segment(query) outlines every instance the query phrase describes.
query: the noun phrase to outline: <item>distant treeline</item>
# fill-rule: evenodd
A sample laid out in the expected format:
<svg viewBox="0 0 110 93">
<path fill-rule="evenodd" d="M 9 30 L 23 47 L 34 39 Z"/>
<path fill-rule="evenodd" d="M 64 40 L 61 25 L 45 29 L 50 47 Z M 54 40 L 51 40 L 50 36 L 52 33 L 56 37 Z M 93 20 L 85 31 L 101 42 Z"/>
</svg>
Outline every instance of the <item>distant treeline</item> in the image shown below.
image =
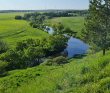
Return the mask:
<svg viewBox="0 0 110 93">
<path fill-rule="evenodd" d="M 66 11 L 64 10 L 0 10 L 0 13 L 4 13 L 13 12 L 48 12 L 53 11 L 55 12 L 58 11 L 56 12 L 61 11 Z"/>
<path fill-rule="evenodd" d="M 60 12 L 71 13 L 75 13 L 80 15 L 81 16 L 85 14 L 88 14 L 88 10 L 0 10 L 0 13 L 4 13 L 13 12 L 58 12 L 62 13 Z M 57 14 L 57 16 L 58 16 L 58 15 Z"/>
<path fill-rule="evenodd" d="M 37 16 L 42 16 L 43 15 L 43 16 L 47 16 L 48 18 L 52 18 L 52 17 L 70 17 L 70 16 L 82 16 L 88 14 L 89 13 L 88 10 L 66 10 L 66 11 L 58 11 L 56 10 L 56 11 L 54 10 L 54 11 L 49 11 L 47 12 L 46 11 L 42 13 L 39 12 L 25 13 L 24 16 L 21 18 L 21 17 L 15 17 L 15 19 L 25 19 L 25 20 L 29 20 L 30 17 L 33 17 L 36 18 Z M 27 10 L 27 12 L 30 12 Z M 24 11 L 26 12 L 25 10 Z M 41 10 L 38 10 L 41 11 Z M 10 10 L 11 11 L 11 10 Z M 14 11 L 14 10 L 13 11 Z M 22 10 L 23 11 L 23 10 Z M 31 11 L 31 10 L 30 10 Z M 33 10 L 34 11 L 34 10 Z M 43 10 L 42 10 L 43 11 Z M 19 11 L 20 12 L 20 11 Z M 57 11 L 57 12 L 56 11 Z"/>
</svg>

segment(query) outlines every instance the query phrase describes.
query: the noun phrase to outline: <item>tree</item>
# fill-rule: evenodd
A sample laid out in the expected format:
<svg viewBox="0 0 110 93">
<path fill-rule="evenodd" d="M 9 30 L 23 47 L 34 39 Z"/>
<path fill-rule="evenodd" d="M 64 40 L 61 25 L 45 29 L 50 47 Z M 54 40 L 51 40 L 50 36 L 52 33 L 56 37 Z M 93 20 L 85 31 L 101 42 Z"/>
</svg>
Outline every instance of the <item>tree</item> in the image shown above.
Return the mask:
<svg viewBox="0 0 110 93">
<path fill-rule="evenodd" d="M 97 46 L 101 48 L 102 51 L 103 49 L 103 55 L 105 55 L 105 49 L 109 47 L 110 43 L 110 35 L 109 37 L 110 33 L 110 21 L 109 23 L 110 19 L 110 1 L 108 0 L 89 0 L 90 4 L 89 5 L 89 13 L 87 19 L 86 17 L 86 21 L 85 26 L 86 30 L 82 30 L 82 33 L 85 34 L 86 41 L 90 43 L 90 44 L 93 43 L 97 45 Z"/>
<path fill-rule="evenodd" d="M 0 76 L 6 71 L 7 63 L 8 62 L 1 61 L 0 59 Z"/>
<path fill-rule="evenodd" d="M 0 40 L 0 54 L 5 52 L 9 49 L 9 45 L 7 43 L 2 40 Z"/>
<path fill-rule="evenodd" d="M 36 46 L 38 47 L 30 47 L 28 48 L 26 53 L 30 61 L 35 60 L 37 57 L 38 61 L 37 61 L 39 65 L 39 61 L 43 56 L 44 58 L 45 54 L 42 47 Z"/>
<path fill-rule="evenodd" d="M 16 17 L 15 15 L 15 19 L 21 20 L 22 18 L 22 16 L 18 15 Z"/>
</svg>

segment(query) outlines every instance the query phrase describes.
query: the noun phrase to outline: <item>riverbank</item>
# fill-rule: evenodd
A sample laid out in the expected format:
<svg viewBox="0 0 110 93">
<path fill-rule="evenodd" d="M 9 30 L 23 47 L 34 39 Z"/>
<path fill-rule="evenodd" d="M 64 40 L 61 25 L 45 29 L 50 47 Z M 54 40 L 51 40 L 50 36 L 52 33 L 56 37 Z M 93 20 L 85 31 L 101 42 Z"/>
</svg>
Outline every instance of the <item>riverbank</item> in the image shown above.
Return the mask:
<svg viewBox="0 0 110 93">
<path fill-rule="evenodd" d="M 84 54 L 88 49 L 88 45 L 84 43 L 82 43 L 84 42 L 80 40 L 72 37 L 73 36 L 66 36 L 69 37 L 67 45 L 69 45 L 64 49 L 65 50 L 59 53 L 54 54 L 56 55 L 52 55 L 46 58 L 52 58 L 60 56 L 64 56 L 65 58 L 69 58 L 74 56 L 76 54 Z M 54 33 L 53 29 L 50 27 L 49 26 L 50 30 L 47 32 L 50 34 Z"/>
</svg>

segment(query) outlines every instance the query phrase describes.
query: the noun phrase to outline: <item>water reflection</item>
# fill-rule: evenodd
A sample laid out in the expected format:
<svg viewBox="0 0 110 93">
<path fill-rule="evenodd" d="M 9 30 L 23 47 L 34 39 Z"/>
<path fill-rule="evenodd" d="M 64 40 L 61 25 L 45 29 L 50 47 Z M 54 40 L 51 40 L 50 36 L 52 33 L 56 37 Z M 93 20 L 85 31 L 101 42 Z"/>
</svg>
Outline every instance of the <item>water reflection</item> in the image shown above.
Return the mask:
<svg viewBox="0 0 110 93">
<path fill-rule="evenodd" d="M 42 59 L 42 61 L 44 61 L 48 58 L 52 58 L 50 59 L 60 56 L 64 56 L 65 58 L 69 58 L 75 55 L 76 54 L 84 54 L 88 49 L 88 45 L 84 43 L 82 43 L 84 42 L 80 40 L 72 37 L 73 36 L 69 36 L 65 34 L 64 35 L 68 37 L 68 44 L 67 42 L 68 46 L 66 48 L 65 50 L 64 48 L 64 51 L 54 55 L 47 57 Z M 51 29 L 47 32 L 50 34 L 52 34 L 54 32 L 52 28 L 50 26 L 49 28 Z M 47 25 L 46 27 L 48 27 Z"/>
</svg>

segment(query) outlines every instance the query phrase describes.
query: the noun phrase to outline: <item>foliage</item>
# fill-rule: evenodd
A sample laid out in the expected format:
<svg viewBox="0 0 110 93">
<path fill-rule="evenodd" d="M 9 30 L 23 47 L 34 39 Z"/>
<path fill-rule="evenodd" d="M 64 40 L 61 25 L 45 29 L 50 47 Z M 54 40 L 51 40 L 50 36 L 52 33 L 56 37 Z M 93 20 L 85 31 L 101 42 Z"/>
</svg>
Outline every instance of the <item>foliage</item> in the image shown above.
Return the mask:
<svg viewBox="0 0 110 93">
<path fill-rule="evenodd" d="M 22 18 L 22 16 L 18 15 L 16 17 L 15 15 L 15 19 L 21 20 Z"/>
<path fill-rule="evenodd" d="M 9 45 L 5 42 L 2 40 L 0 40 L 0 54 L 7 51 L 9 49 Z"/>
<path fill-rule="evenodd" d="M 64 58 L 66 57 L 60 56 L 52 59 L 47 59 L 45 62 L 41 63 L 41 66 L 45 66 L 45 65 L 49 66 L 54 65 L 59 65 L 64 64 L 69 62 Z"/>
<path fill-rule="evenodd" d="M 105 0 L 92 0 L 92 1 L 90 0 L 89 13 L 88 17 L 86 19 L 85 28 L 86 26 L 86 31 L 84 30 L 82 30 L 82 32 L 85 36 L 87 42 L 90 43 L 95 44 L 103 50 L 103 55 L 105 55 L 105 49 L 107 49 L 109 47 L 110 43 L 110 38 L 109 33 L 110 35 L 110 29 L 109 31 L 110 27 L 109 25 L 110 15 L 109 17 L 110 13 L 109 15 L 110 11 L 109 2 L 105 3 L 107 2 L 104 2 Z M 103 1 L 104 3 L 103 5 Z"/>
<path fill-rule="evenodd" d="M 0 59 L 4 61 L 8 62 L 7 69 L 7 71 L 16 69 L 20 69 L 27 68 L 28 62 L 27 58 L 24 54 L 24 51 L 20 51 L 10 50 L 8 51 L 4 54 L 2 54 Z"/>
<path fill-rule="evenodd" d="M 6 73 L 7 62 L 1 61 L 0 59 L 0 77 L 5 71 Z"/>
<path fill-rule="evenodd" d="M 45 52 L 44 52 L 42 47 L 36 46 L 38 47 L 29 47 L 26 52 L 27 55 L 30 61 L 36 59 L 34 58 L 38 58 L 38 64 L 40 64 L 39 61 L 39 59 L 43 58 L 45 56 Z"/>
<path fill-rule="evenodd" d="M 39 60 L 45 56 L 48 56 L 54 54 L 63 50 L 64 50 L 65 46 L 66 48 L 67 42 L 67 38 L 65 36 L 61 35 L 56 35 L 58 36 L 49 36 L 49 38 L 42 38 L 41 40 L 37 39 L 29 39 L 17 42 L 15 46 L 16 47 L 12 47 L 14 48 L 7 51 L 7 52 L 1 55 L 0 59 L 4 61 L 8 62 L 7 71 L 17 69 L 21 69 L 26 68 L 30 65 L 28 64 L 31 64 L 33 60 L 34 62 L 35 63 L 31 66 L 39 65 L 40 63 L 40 61 Z"/>
<path fill-rule="evenodd" d="M 54 57 L 53 62 L 59 65 L 62 64 L 67 63 L 67 60 L 64 58 L 66 57 L 60 56 L 55 58 Z"/>
</svg>

